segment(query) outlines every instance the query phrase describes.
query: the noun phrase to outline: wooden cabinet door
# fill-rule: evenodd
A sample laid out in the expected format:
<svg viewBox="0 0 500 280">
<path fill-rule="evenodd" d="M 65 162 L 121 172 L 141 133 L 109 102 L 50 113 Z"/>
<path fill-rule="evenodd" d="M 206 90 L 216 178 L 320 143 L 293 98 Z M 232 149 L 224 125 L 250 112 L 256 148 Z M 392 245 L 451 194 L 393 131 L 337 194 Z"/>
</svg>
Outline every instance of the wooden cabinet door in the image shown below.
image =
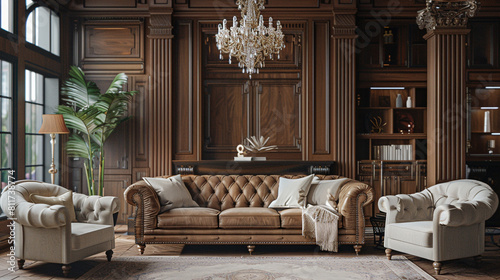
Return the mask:
<svg viewBox="0 0 500 280">
<path fill-rule="evenodd" d="M 282 158 L 285 156 L 301 159 L 302 147 L 302 94 L 300 81 L 259 81 L 255 83 L 255 115 L 254 119 L 255 123 L 255 135 L 258 136 L 270 137 L 268 144 L 278 146 L 278 151 L 268 154 L 270 158 L 273 154 L 278 155 Z"/>
<path fill-rule="evenodd" d="M 127 224 L 127 219 L 131 214 L 133 210 L 133 207 L 127 203 L 124 197 L 124 192 L 127 187 L 131 184 L 131 176 L 127 175 L 106 175 L 104 179 L 104 196 L 114 196 L 118 198 L 120 205 L 120 209 L 117 221 L 117 224 Z"/>
<path fill-rule="evenodd" d="M 203 99 L 204 105 L 203 119 L 204 125 L 204 152 L 203 159 L 224 159 L 231 158 L 236 155 L 236 146 L 242 143 L 245 138 L 250 136 L 250 119 L 249 114 L 251 109 L 249 100 L 250 82 L 219 80 L 215 81 L 206 81 Z"/>
</svg>

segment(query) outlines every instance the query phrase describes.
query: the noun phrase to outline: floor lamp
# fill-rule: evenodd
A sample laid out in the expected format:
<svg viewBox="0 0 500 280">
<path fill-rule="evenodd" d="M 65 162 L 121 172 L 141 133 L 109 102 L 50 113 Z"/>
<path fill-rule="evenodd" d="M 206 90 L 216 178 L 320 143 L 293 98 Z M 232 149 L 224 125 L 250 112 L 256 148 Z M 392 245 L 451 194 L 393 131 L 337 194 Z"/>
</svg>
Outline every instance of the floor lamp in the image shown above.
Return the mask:
<svg viewBox="0 0 500 280">
<path fill-rule="evenodd" d="M 51 175 L 51 183 L 54 184 L 55 182 L 55 175 L 57 172 L 54 161 L 54 154 L 56 139 L 56 134 L 69 134 L 69 131 L 65 124 L 63 116 L 60 114 L 43 114 L 42 117 L 42 125 L 38 133 L 43 134 L 50 134 L 51 139 L 52 155 L 51 168 L 48 170 Z"/>
</svg>

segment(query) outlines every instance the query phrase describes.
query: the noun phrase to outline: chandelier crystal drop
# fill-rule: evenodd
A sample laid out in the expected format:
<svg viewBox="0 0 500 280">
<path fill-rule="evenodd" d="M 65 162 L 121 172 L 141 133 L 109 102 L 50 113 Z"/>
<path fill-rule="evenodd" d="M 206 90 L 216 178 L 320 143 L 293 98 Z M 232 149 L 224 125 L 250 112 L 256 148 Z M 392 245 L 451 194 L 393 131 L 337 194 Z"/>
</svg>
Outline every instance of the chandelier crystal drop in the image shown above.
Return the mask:
<svg viewBox="0 0 500 280">
<path fill-rule="evenodd" d="M 265 9 L 264 4 L 264 0 L 238 0 L 236 3 L 241 11 L 241 19 L 238 27 L 238 21 L 236 16 L 233 17 L 233 25 L 228 30 L 226 18 L 223 23 L 218 25 L 218 32 L 216 35 L 216 40 L 217 46 L 220 51 L 220 59 L 223 60 L 223 53 L 229 54 L 229 64 L 232 64 L 232 57 L 237 58 L 239 67 L 242 68 L 242 72 L 249 74 L 250 80 L 253 74 L 258 74 L 260 68 L 265 67 L 265 60 L 267 57 L 272 60 L 275 54 L 280 60 L 280 51 L 285 48 L 284 41 L 284 37 L 280 21 L 276 21 L 276 29 L 273 25 L 273 20 L 271 16 L 269 19 L 269 27 L 264 26 L 264 19 L 259 10 Z"/>
</svg>

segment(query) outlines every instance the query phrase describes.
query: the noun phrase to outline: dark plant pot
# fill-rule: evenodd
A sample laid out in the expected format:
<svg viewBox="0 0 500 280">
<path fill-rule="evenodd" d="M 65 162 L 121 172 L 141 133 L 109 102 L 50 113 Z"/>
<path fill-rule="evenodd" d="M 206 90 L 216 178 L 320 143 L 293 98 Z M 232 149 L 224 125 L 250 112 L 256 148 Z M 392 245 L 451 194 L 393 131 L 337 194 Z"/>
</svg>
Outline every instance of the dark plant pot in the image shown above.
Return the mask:
<svg viewBox="0 0 500 280">
<path fill-rule="evenodd" d="M 114 213 L 113 216 L 113 223 L 115 227 L 117 223 L 118 215 L 120 213 L 117 212 L 118 213 Z"/>
</svg>

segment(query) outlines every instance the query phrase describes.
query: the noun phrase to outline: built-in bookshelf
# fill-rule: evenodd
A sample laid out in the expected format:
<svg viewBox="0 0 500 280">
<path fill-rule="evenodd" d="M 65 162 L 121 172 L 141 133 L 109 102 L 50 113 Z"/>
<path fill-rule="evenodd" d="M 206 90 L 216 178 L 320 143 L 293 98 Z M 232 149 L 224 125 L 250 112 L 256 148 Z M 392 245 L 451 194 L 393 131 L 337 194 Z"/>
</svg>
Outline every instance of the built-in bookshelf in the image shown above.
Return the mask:
<svg viewBox="0 0 500 280">
<path fill-rule="evenodd" d="M 375 87 L 366 89 L 359 89 L 357 96 L 357 129 L 357 160 L 426 160 L 426 143 L 427 135 L 426 131 L 427 119 L 426 88 L 408 88 L 400 87 L 386 88 Z M 407 104 L 408 98 L 411 98 L 411 104 Z"/>
<path fill-rule="evenodd" d="M 481 158 L 486 159 L 500 158 L 500 87 L 488 87 L 484 88 L 469 89 L 469 108 L 468 125 L 469 131 L 468 152 L 467 156 L 469 160 L 477 160 Z"/>
</svg>

